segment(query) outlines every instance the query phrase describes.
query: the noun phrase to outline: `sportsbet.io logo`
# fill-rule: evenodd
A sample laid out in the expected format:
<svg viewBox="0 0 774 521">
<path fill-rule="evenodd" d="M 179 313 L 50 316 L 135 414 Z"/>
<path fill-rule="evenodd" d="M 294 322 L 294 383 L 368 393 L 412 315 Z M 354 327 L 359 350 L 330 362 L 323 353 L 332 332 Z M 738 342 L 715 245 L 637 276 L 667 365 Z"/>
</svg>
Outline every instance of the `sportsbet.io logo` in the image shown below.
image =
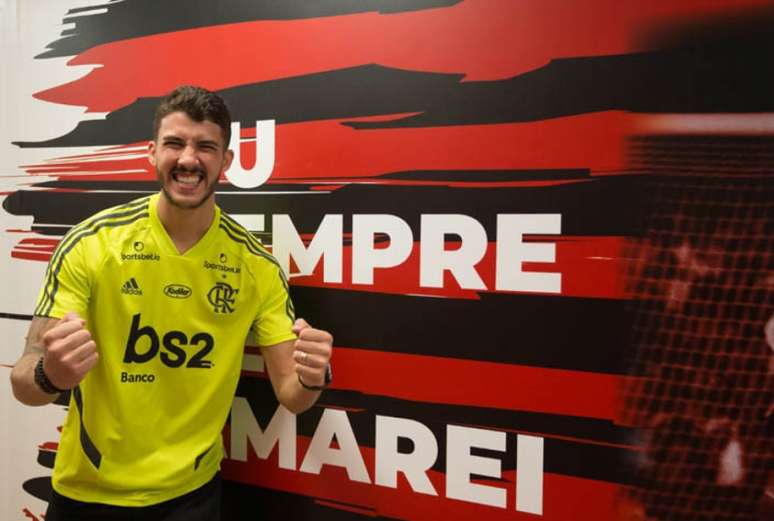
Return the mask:
<svg viewBox="0 0 774 521">
<path fill-rule="evenodd" d="M 239 291 L 238 289 L 234 289 L 228 284 L 224 282 L 217 282 L 215 286 L 211 288 L 207 295 L 208 300 L 213 307 L 214 313 L 232 313 L 234 309 L 235 298 Z"/>
<path fill-rule="evenodd" d="M 135 251 L 132 253 L 121 253 L 121 260 L 126 261 L 160 261 L 160 256 L 156 253 L 142 253 L 145 248 L 145 244 L 141 241 L 134 241 L 132 248 Z"/>
</svg>

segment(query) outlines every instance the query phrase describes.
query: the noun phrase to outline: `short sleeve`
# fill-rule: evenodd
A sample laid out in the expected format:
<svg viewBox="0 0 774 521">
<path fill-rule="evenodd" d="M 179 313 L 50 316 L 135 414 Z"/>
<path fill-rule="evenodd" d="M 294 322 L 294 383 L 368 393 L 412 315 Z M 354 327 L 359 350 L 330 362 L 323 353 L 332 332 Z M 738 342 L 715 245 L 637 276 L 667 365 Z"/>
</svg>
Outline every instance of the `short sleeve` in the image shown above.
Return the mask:
<svg viewBox="0 0 774 521">
<path fill-rule="evenodd" d="M 68 235 L 62 240 L 51 258 L 42 287 L 39 294 L 35 311 L 35 315 L 57 318 L 63 317 L 67 312 L 74 311 L 83 317 L 87 317 L 91 285 L 90 269 L 86 262 L 85 243 L 76 236 Z"/>
<path fill-rule="evenodd" d="M 258 280 L 259 287 L 258 292 L 260 299 L 260 305 L 253 323 L 253 329 L 259 346 L 269 346 L 290 340 L 297 338 L 292 329 L 295 318 L 295 313 L 288 289 L 288 285 L 283 273 L 277 266 L 272 265 L 271 269 L 267 271 L 266 275 Z"/>
</svg>

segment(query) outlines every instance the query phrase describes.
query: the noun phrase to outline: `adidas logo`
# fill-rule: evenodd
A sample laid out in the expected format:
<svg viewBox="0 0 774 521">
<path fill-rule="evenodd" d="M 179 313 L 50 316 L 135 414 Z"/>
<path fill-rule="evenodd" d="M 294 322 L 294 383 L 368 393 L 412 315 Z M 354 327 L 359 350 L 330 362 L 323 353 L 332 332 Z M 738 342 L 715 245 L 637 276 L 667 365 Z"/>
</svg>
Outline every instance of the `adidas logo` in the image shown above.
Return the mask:
<svg viewBox="0 0 774 521">
<path fill-rule="evenodd" d="M 136 296 L 142 295 L 142 291 L 134 277 L 132 277 L 123 284 L 121 291 L 123 294 L 134 295 L 138 295 Z"/>
</svg>

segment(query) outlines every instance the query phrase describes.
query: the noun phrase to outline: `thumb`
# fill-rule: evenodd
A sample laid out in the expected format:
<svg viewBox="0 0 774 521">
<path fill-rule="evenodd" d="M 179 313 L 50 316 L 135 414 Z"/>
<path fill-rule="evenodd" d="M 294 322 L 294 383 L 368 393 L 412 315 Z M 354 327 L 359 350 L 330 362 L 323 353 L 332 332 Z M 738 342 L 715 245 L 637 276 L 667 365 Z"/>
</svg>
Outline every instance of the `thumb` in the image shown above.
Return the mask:
<svg viewBox="0 0 774 521">
<path fill-rule="evenodd" d="M 297 335 L 303 330 L 310 327 L 310 325 L 302 318 L 298 318 L 292 327 L 292 331 Z"/>
</svg>

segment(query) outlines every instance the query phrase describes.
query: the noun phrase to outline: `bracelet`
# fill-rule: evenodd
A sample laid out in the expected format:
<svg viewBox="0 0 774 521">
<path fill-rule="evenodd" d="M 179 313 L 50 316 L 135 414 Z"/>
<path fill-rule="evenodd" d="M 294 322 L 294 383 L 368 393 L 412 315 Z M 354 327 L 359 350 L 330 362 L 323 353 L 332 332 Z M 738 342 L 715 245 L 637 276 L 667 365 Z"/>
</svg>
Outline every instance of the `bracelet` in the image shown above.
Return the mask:
<svg viewBox="0 0 774 521">
<path fill-rule="evenodd" d="M 304 389 L 315 391 L 319 391 L 323 390 L 328 387 L 331 382 L 333 378 L 331 366 L 329 363 L 326 368 L 324 380 L 324 384 L 319 386 L 314 386 L 308 385 L 301 379 L 300 375 L 297 375 L 300 384 Z"/>
<path fill-rule="evenodd" d="M 52 383 L 46 374 L 43 367 L 43 357 L 41 356 L 34 369 L 34 381 L 46 394 L 56 394 L 65 392 L 65 390 L 57 387 Z"/>
</svg>

